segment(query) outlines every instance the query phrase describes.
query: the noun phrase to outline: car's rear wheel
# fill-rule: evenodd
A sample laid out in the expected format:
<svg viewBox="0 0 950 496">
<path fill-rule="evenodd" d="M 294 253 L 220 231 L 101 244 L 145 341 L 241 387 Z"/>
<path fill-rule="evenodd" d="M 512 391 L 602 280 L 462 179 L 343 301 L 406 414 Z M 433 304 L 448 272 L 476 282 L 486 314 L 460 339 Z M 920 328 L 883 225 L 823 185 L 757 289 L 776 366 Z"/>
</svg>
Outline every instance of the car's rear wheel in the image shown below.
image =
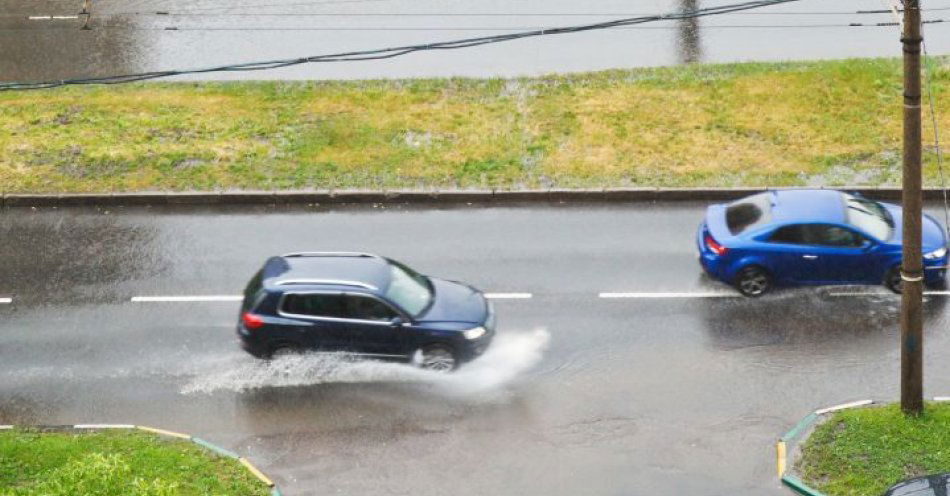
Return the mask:
<svg viewBox="0 0 950 496">
<path fill-rule="evenodd" d="M 415 361 L 420 368 L 431 371 L 444 373 L 454 371 L 459 365 L 456 355 L 449 347 L 442 345 L 430 345 L 418 351 Z"/>
<path fill-rule="evenodd" d="M 900 270 L 900 265 L 895 265 L 889 269 L 884 278 L 884 285 L 889 289 L 895 293 L 900 294 L 902 285 Z"/>
<path fill-rule="evenodd" d="M 271 349 L 270 353 L 268 358 L 273 359 L 278 359 L 291 356 L 297 356 L 301 354 L 302 350 L 298 347 L 293 345 L 287 344 L 279 344 Z"/>
<path fill-rule="evenodd" d="M 757 266 L 749 266 L 740 270 L 735 279 L 735 285 L 740 292 L 745 296 L 750 297 L 758 297 L 768 292 L 772 286 L 771 276 L 762 268 Z"/>
</svg>

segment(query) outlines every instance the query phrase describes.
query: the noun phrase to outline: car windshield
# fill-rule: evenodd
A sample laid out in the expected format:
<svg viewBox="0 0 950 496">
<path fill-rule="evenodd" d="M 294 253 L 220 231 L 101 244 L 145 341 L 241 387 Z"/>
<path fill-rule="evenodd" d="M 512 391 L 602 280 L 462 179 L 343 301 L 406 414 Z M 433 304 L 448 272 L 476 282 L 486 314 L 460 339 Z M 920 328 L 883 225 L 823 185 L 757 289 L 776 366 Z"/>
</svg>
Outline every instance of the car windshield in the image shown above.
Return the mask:
<svg viewBox="0 0 950 496">
<path fill-rule="evenodd" d="M 739 200 L 728 205 L 726 209 L 726 218 L 728 229 L 732 235 L 737 235 L 751 228 L 759 226 L 768 222 L 771 218 L 772 194 L 767 192 L 758 194 Z"/>
<path fill-rule="evenodd" d="M 894 221 L 890 213 L 880 203 L 846 194 L 843 194 L 843 200 L 846 207 L 847 217 L 848 222 L 853 226 L 871 235 L 880 240 L 888 240 L 891 236 L 894 225 Z"/>
<path fill-rule="evenodd" d="M 397 262 L 389 260 L 390 264 L 391 281 L 385 293 L 386 297 L 401 307 L 413 317 L 420 315 L 430 304 L 433 298 L 433 292 L 428 278 Z"/>
</svg>

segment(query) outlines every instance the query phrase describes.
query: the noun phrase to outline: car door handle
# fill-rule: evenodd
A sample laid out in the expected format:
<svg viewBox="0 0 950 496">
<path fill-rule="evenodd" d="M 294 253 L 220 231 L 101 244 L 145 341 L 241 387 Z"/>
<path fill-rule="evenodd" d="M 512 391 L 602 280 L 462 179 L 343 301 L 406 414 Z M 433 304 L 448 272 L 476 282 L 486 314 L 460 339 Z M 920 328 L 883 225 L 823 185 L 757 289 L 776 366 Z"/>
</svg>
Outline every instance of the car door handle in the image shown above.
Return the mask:
<svg viewBox="0 0 950 496">
<path fill-rule="evenodd" d="M 818 258 L 818 256 L 816 255 L 803 255 L 803 258 L 809 260 L 814 260 Z"/>
</svg>

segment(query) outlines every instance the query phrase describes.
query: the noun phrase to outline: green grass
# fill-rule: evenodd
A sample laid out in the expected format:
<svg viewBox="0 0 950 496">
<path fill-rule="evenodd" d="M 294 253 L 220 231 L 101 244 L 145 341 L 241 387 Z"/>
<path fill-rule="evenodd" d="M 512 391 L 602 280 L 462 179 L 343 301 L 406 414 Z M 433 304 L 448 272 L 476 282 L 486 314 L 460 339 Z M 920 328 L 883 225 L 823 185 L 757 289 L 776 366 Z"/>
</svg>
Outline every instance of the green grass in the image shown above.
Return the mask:
<svg viewBox="0 0 950 496">
<path fill-rule="evenodd" d="M 169 440 L 136 431 L 105 431 L 92 433 L 44 432 L 16 429 L 0 432 L 0 496 L 64 496 L 87 495 L 107 496 L 268 495 L 270 490 L 250 474 L 236 460 L 216 456 L 189 441 Z"/>
<path fill-rule="evenodd" d="M 611 71 L 514 79 L 437 79 L 323 82 L 152 83 L 0 94 L 0 181 L 4 192 L 92 192 L 165 190 L 400 188 L 520 188 L 633 186 L 885 185 L 898 183 L 902 99 L 900 61 L 893 59 L 857 59 L 840 61 L 711 65 Z M 950 69 L 943 58 L 932 63 L 940 123 L 950 126 L 950 102 L 941 97 L 950 85 Z M 925 176 L 932 185 L 937 179 L 932 150 L 927 148 Z"/>
<path fill-rule="evenodd" d="M 950 405 L 933 403 L 926 406 L 925 414 L 919 418 L 908 418 L 901 413 L 897 404 L 884 407 L 848 410 L 837 413 L 816 428 L 804 445 L 801 458 L 796 465 L 806 483 L 830 496 L 878 496 L 899 480 L 935 473 L 950 471 Z"/>
</svg>

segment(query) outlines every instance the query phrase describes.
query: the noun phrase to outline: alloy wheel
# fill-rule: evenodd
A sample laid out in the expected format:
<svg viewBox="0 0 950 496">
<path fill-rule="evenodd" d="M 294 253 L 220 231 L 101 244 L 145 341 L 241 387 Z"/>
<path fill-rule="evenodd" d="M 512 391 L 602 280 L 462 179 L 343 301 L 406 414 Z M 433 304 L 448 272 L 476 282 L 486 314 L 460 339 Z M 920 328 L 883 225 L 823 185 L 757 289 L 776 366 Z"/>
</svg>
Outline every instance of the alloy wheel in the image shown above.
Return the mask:
<svg viewBox="0 0 950 496">
<path fill-rule="evenodd" d="M 771 283 L 768 275 L 760 269 L 754 267 L 750 267 L 743 270 L 738 278 L 737 285 L 740 292 L 747 296 L 755 297 L 764 294 L 770 287 Z"/>
<path fill-rule="evenodd" d="M 456 368 L 457 361 L 451 350 L 441 346 L 432 346 L 421 351 L 421 356 L 418 363 L 420 368 L 436 372 L 449 372 Z"/>
</svg>

